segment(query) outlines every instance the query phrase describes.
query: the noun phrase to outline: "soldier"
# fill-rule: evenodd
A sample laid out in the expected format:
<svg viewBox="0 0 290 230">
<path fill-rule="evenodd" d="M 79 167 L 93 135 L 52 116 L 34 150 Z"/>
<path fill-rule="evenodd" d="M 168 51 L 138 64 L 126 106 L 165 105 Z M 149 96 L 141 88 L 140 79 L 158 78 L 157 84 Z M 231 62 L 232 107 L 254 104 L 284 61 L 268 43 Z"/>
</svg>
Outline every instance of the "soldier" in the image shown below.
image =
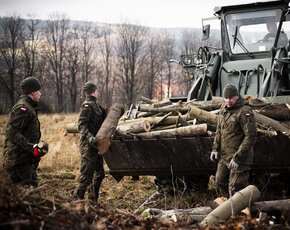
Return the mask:
<svg viewBox="0 0 290 230">
<path fill-rule="evenodd" d="M 83 199 L 87 188 L 89 185 L 88 192 L 88 199 L 92 201 L 97 203 L 99 194 L 100 187 L 105 175 L 103 165 L 103 160 L 102 156 L 98 154 L 97 150 L 97 146 L 98 142 L 95 136 L 100 128 L 106 116 L 106 112 L 104 108 L 99 105 L 96 98 L 96 85 L 88 81 L 83 87 L 83 91 L 86 97 L 86 98 L 81 107 L 78 123 L 78 129 L 81 135 L 80 140 L 81 165 L 80 172 L 80 181 L 74 192 L 73 199 Z"/>
<path fill-rule="evenodd" d="M 219 190 L 224 194 L 233 193 L 242 189 L 248 185 L 249 173 L 253 158 L 253 146 L 256 140 L 256 124 L 253 112 L 249 106 L 247 101 L 240 96 L 236 87 L 231 84 L 227 84 L 224 89 L 224 102 L 221 107 L 220 114 L 218 118 L 216 134 L 213 144 L 212 151 L 210 157 L 211 161 L 218 160 L 216 175 L 216 183 Z"/>
<path fill-rule="evenodd" d="M 4 148 L 4 167 L 13 183 L 23 184 L 37 186 L 37 176 L 36 171 L 41 157 L 47 153 L 48 149 L 48 144 L 44 142 L 39 143 L 41 135 L 37 111 L 37 106 L 40 100 L 41 94 L 40 90 L 41 86 L 39 80 L 34 77 L 28 77 L 22 81 L 21 80 L 20 86 L 22 93 L 19 101 L 14 106 L 11 111 L 7 126 Z"/>
</svg>

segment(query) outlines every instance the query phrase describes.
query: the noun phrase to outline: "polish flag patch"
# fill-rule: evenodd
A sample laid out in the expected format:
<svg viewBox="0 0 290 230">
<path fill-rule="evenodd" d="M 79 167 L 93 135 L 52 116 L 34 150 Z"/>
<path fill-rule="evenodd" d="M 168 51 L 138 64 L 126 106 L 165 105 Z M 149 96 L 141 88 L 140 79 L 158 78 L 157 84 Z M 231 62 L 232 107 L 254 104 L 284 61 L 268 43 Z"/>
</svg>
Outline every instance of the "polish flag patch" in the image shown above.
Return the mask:
<svg viewBox="0 0 290 230">
<path fill-rule="evenodd" d="M 26 108 L 22 107 L 19 109 L 23 112 L 26 112 L 28 110 Z"/>
</svg>

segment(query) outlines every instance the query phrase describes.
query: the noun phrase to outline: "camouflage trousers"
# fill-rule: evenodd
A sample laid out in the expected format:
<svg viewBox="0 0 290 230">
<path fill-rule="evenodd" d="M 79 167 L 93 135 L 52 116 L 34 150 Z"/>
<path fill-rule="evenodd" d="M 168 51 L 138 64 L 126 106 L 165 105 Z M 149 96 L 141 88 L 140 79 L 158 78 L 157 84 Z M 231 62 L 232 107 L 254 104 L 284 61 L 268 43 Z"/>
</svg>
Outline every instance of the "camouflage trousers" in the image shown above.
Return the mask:
<svg viewBox="0 0 290 230">
<path fill-rule="evenodd" d="M 93 155 L 88 156 L 88 153 L 81 156 L 80 180 L 79 184 L 76 188 L 74 192 L 74 197 L 78 199 L 84 199 L 85 192 L 86 192 L 88 186 L 88 199 L 92 200 L 96 202 L 97 202 L 99 194 L 100 187 L 105 175 L 104 170 L 103 164 L 103 160 L 102 156 L 98 155 L 94 151 Z"/>
<path fill-rule="evenodd" d="M 31 163 L 24 163 L 26 164 L 22 164 L 14 166 L 9 168 L 5 168 L 12 182 L 15 183 L 26 185 L 38 186 L 38 183 L 36 171 L 36 167 Z"/>
<path fill-rule="evenodd" d="M 215 178 L 216 184 L 218 189 L 222 194 L 223 195 L 228 195 L 230 191 L 232 195 L 236 192 L 244 188 L 248 185 L 250 167 L 247 165 L 239 165 L 238 169 L 236 171 L 228 169 L 228 162 L 222 159 L 221 159 L 218 164 L 216 173 Z"/>
</svg>

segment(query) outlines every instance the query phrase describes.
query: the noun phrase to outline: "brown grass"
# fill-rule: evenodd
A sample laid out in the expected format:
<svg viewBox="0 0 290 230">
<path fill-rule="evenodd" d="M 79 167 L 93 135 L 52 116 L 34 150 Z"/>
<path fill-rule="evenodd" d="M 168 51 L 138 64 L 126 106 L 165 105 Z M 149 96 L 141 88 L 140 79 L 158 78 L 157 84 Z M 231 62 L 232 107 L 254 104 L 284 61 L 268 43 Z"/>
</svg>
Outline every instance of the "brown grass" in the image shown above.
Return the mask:
<svg viewBox="0 0 290 230">
<path fill-rule="evenodd" d="M 59 114 L 49 115 L 41 114 L 39 118 L 41 125 L 42 139 L 49 142 L 49 153 L 43 157 L 40 163 L 38 172 L 39 180 L 39 186 L 46 188 L 42 190 L 42 195 L 52 200 L 55 196 L 60 196 L 68 198 L 72 193 L 78 182 L 80 161 L 80 157 L 78 148 L 79 138 L 79 134 L 68 134 L 65 128 L 68 123 L 77 122 L 78 114 L 72 113 L 70 114 Z M 138 208 L 142 203 L 156 191 L 152 176 L 142 176 L 138 181 L 134 181 L 129 177 L 125 177 L 118 183 L 111 177 L 105 164 L 106 175 L 101 188 L 99 201 L 102 206 L 107 209 L 111 209 L 122 208 L 132 212 Z M 178 196 L 173 197 L 168 195 L 162 195 L 157 198 L 140 210 L 141 211 L 148 207 L 152 207 L 164 209 L 179 208 L 188 208 L 193 207 L 198 204 L 205 204 L 208 198 L 206 194 L 186 193 L 180 192 Z M 0 116 L 0 150 L 3 152 L 5 129 L 8 118 L 7 114 Z"/>
</svg>

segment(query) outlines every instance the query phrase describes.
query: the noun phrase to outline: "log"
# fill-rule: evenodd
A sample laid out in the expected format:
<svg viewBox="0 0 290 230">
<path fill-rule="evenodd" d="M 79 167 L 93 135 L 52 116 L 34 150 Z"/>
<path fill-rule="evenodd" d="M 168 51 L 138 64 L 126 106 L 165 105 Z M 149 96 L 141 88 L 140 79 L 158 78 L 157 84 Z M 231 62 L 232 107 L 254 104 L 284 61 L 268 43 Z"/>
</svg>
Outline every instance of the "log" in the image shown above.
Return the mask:
<svg viewBox="0 0 290 230">
<path fill-rule="evenodd" d="M 115 103 L 110 109 L 108 114 L 106 118 L 102 124 L 96 136 L 98 143 L 97 150 L 98 148 L 98 154 L 102 155 L 103 154 L 107 151 L 111 143 L 111 138 L 116 130 L 118 122 L 121 116 L 124 112 L 124 108 L 122 104 L 118 103 Z"/>
<path fill-rule="evenodd" d="M 66 125 L 66 129 L 67 133 L 78 133 L 79 132 L 77 126 L 77 124 L 75 123 L 70 123 Z"/>
<path fill-rule="evenodd" d="M 139 107 L 139 111 L 144 112 L 153 112 L 157 113 L 162 112 L 166 113 L 171 112 L 176 112 L 176 111 L 184 113 L 188 111 L 189 107 L 182 104 L 173 104 L 168 106 L 162 107 L 158 107 L 156 108 L 150 105 L 142 105 L 142 103 Z"/>
<path fill-rule="evenodd" d="M 181 219 L 185 217 L 190 218 L 188 219 L 194 220 L 198 222 L 202 221 L 206 215 L 212 211 L 213 210 L 209 207 L 196 207 L 198 208 L 184 209 L 162 210 L 161 209 L 153 208 L 149 208 L 144 211 L 141 215 L 142 216 L 146 216 L 150 215 L 156 218 L 171 218 L 176 217 L 177 219 Z"/>
<path fill-rule="evenodd" d="M 146 102 L 148 104 L 153 104 L 152 100 L 150 100 L 150 99 L 143 96 L 141 96 L 141 101 Z"/>
<path fill-rule="evenodd" d="M 132 133 L 149 132 L 151 130 L 151 126 L 149 121 L 145 120 L 141 121 L 139 121 L 137 122 L 131 123 L 120 125 L 117 126 L 117 130 L 120 132 L 125 134 Z"/>
<path fill-rule="evenodd" d="M 146 133 L 141 133 L 135 135 L 143 138 L 150 139 L 157 137 L 169 137 L 184 136 L 203 135 L 207 133 L 207 124 L 200 124 L 198 125 L 192 125 L 184 127 L 181 127 L 173 129 L 163 130 L 157 131 L 153 131 Z"/>
<path fill-rule="evenodd" d="M 281 211 L 290 211 L 290 199 L 287 199 L 283 200 L 275 200 L 271 201 L 255 202 L 251 205 L 251 209 L 255 210 L 259 212 L 266 212 Z"/>
<path fill-rule="evenodd" d="M 251 185 L 250 185 L 245 188 L 237 192 L 229 199 L 223 203 L 206 216 L 206 218 L 201 222 L 201 226 L 205 226 L 207 225 L 212 226 L 216 226 L 221 222 L 223 222 L 227 220 L 233 215 L 235 215 L 240 212 L 247 207 L 253 202 L 259 201 L 260 197 L 260 192 L 255 186 Z"/>
<path fill-rule="evenodd" d="M 154 126 L 156 123 L 160 125 L 168 125 L 175 124 L 178 119 L 186 120 L 187 118 L 187 116 L 185 115 L 180 116 L 180 119 L 179 116 L 168 116 L 168 117 L 165 115 L 166 118 L 164 120 L 164 116 L 162 117 L 158 116 L 154 116 L 145 118 L 131 119 L 132 120 L 119 121 L 118 124 L 119 125 L 127 124 L 132 123 L 143 121 L 145 120 L 149 122 L 151 126 Z"/>
<path fill-rule="evenodd" d="M 156 108 L 162 107 L 170 105 L 172 105 L 172 101 L 171 103 L 170 99 L 166 99 L 155 103 L 153 103 L 153 107 Z"/>
<path fill-rule="evenodd" d="M 273 119 L 276 120 L 289 120 L 290 118 L 290 111 L 285 104 L 280 104 L 276 105 L 272 104 L 274 105 L 268 105 L 263 107 L 259 109 L 254 110 L 258 113 Z"/>
<path fill-rule="evenodd" d="M 267 128 L 271 128 L 276 131 L 279 131 L 285 134 L 290 134 L 290 128 L 285 125 L 284 125 L 277 121 L 268 117 L 258 113 L 255 110 L 254 112 L 256 120 L 256 122 L 262 126 Z"/>
<path fill-rule="evenodd" d="M 191 120 L 195 118 L 198 120 L 200 120 L 210 124 L 216 126 L 217 122 L 217 120 L 218 116 L 214 114 L 198 108 L 194 106 L 189 106 L 190 108 L 187 119 L 191 119 Z"/>
</svg>

